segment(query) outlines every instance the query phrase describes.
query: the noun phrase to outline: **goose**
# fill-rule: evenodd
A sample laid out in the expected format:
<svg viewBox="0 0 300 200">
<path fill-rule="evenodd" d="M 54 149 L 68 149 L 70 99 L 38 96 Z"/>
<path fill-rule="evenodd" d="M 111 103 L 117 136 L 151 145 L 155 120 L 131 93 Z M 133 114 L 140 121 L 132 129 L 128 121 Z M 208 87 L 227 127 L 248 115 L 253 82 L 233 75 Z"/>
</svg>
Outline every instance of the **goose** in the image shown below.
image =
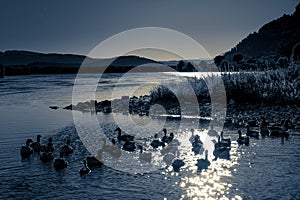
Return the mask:
<svg viewBox="0 0 300 200">
<path fill-rule="evenodd" d="M 31 147 L 30 146 L 33 141 L 31 139 L 27 139 L 26 141 L 26 145 L 21 147 L 20 153 L 22 158 L 29 158 L 33 153 L 33 151 Z"/>
<path fill-rule="evenodd" d="M 151 163 L 152 157 L 152 155 L 149 151 L 148 153 L 144 152 L 143 151 L 143 147 L 140 145 L 138 145 L 138 147 L 140 150 L 139 159 L 146 162 Z"/>
<path fill-rule="evenodd" d="M 280 126 L 282 127 L 274 125 L 269 127 L 268 126 L 269 133 L 270 131 L 269 135 L 273 137 L 289 137 L 289 134 L 285 126 L 284 125 Z"/>
<path fill-rule="evenodd" d="M 53 152 L 54 151 L 53 142 L 52 144 L 53 140 L 50 136 L 50 138 L 48 138 L 48 142 L 47 145 L 41 145 L 41 151 L 44 152 Z"/>
<path fill-rule="evenodd" d="M 172 163 L 173 170 L 176 172 L 179 172 L 180 168 L 185 165 L 184 161 L 181 159 L 177 159 L 179 158 L 175 159 Z"/>
<path fill-rule="evenodd" d="M 241 144 L 249 145 L 249 137 L 242 137 L 242 134 L 240 130 L 238 131 L 239 137 L 237 141 L 240 145 Z"/>
<path fill-rule="evenodd" d="M 164 135 L 161 140 L 161 141 L 166 143 L 167 137 L 167 132 L 166 128 L 163 129 Z"/>
<path fill-rule="evenodd" d="M 51 152 L 42 152 L 40 156 L 40 160 L 43 162 L 47 162 L 53 160 L 54 158 L 53 153 Z"/>
<path fill-rule="evenodd" d="M 219 142 L 215 143 L 215 149 L 217 149 L 230 148 L 231 142 L 232 141 L 227 142 L 229 141 L 226 142 L 222 141 L 220 136 L 218 137 L 218 141 Z"/>
<path fill-rule="evenodd" d="M 47 162 L 50 161 L 54 159 L 53 153 L 54 149 L 52 141 L 54 140 L 50 137 L 48 140 L 48 143 L 46 148 L 44 148 L 46 149 L 42 148 L 43 151 L 40 156 L 40 160 L 43 162 Z"/>
<path fill-rule="evenodd" d="M 174 137 L 174 133 L 171 132 L 170 135 L 171 136 L 169 136 L 165 139 L 165 143 L 169 144 L 173 139 Z"/>
<path fill-rule="evenodd" d="M 85 160 L 82 162 L 84 163 L 84 167 L 80 169 L 79 173 L 81 174 L 79 175 L 85 175 L 90 173 L 91 171 L 89 167 L 87 165 L 87 161 Z"/>
<path fill-rule="evenodd" d="M 199 136 L 197 134 L 194 139 L 194 142 L 192 144 L 192 151 L 196 154 L 194 155 L 199 154 L 200 154 L 201 150 L 203 149 L 202 146 L 203 145 L 202 141 L 201 141 Z"/>
<path fill-rule="evenodd" d="M 208 131 L 208 133 L 207 134 L 212 137 L 214 137 L 218 136 L 217 130 L 216 132 L 213 128 L 213 127 L 212 123 L 210 127 L 212 128 Z"/>
<path fill-rule="evenodd" d="M 66 143 L 62 146 L 61 151 L 62 153 L 63 151 L 63 154 L 67 156 L 72 153 L 73 153 L 73 149 L 71 145 L 70 144 L 70 140 L 69 137 L 66 141 Z"/>
<path fill-rule="evenodd" d="M 249 123 L 247 126 L 247 131 L 246 135 L 252 137 L 259 138 L 259 131 L 258 130 L 254 130 L 254 127 L 250 127 Z"/>
<path fill-rule="evenodd" d="M 40 141 L 41 135 L 37 135 L 37 141 L 32 143 L 31 143 L 30 147 L 34 150 L 32 151 L 39 153 L 41 150 L 41 146 Z"/>
<path fill-rule="evenodd" d="M 68 163 L 64 158 L 64 152 L 60 152 L 60 157 L 54 160 L 54 167 L 56 171 L 61 170 L 67 168 L 68 164 Z"/>
<path fill-rule="evenodd" d="M 169 146 L 179 146 L 181 143 L 178 141 L 180 140 L 174 139 L 169 143 Z"/>
<path fill-rule="evenodd" d="M 262 116 L 261 119 L 260 128 L 260 132 L 261 136 L 268 136 L 269 134 L 268 123 L 266 121 L 264 116 Z"/>
<path fill-rule="evenodd" d="M 117 138 L 119 142 L 121 141 L 125 141 L 126 143 L 127 139 L 129 141 L 133 141 L 134 140 L 134 136 L 128 135 L 129 134 L 124 135 L 121 135 L 121 130 L 119 127 L 114 130 L 117 131 L 118 131 L 118 135 Z"/>
<path fill-rule="evenodd" d="M 47 150 L 41 153 L 40 155 L 40 159 L 42 162 L 46 162 L 50 161 L 54 159 L 53 153 L 50 151 L 52 150 L 51 145 L 52 144 L 48 143 Z"/>
<path fill-rule="evenodd" d="M 208 159 L 208 150 L 205 150 L 205 159 L 198 159 L 197 162 L 197 167 L 198 169 L 196 170 L 201 171 L 205 169 L 209 169 L 208 168 L 210 164 L 210 161 Z"/>
<path fill-rule="evenodd" d="M 122 154 L 121 149 L 114 145 L 116 144 L 115 139 L 112 139 L 112 143 L 113 145 L 111 146 L 106 144 L 106 139 L 104 138 L 102 139 L 103 143 L 103 148 L 102 146 L 103 152 L 105 152 L 109 153 L 111 157 L 115 158 L 119 158 L 121 155 Z"/>
<path fill-rule="evenodd" d="M 189 139 L 190 143 L 193 143 L 194 141 L 195 136 L 194 133 L 194 129 L 191 129 L 191 133 L 192 133 L 191 137 Z"/>
<path fill-rule="evenodd" d="M 217 160 L 217 158 L 223 159 L 230 160 L 230 148 L 226 147 L 219 147 L 217 143 L 215 145 L 215 150 L 214 148 L 213 155 L 215 156 L 214 160 Z"/>
<path fill-rule="evenodd" d="M 164 155 L 163 160 L 167 165 L 171 165 L 173 160 L 176 158 L 175 154 L 171 153 L 168 153 Z"/>
<path fill-rule="evenodd" d="M 161 155 L 164 155 L 168 153 L 171 153 L 175 155 L 178 149 L 179 148 L 175 145 L 168 145 L 168 146 L 160 150 Z"/>
<path fill-rule="evenodd" d="M 90 169 L 94 168 L 98 168 L 102 167 L 103 163 L 104 163 L 102 159 L 103 150 L 104 149 L 100 148 L 97 153 L 97 154 L 96 158 L 95 156 L 88 156 L 86 159 L 87 165 Z"/>
<path fill-rule="evenodd" d="M 164 147 L 165 147 L 165 143 L 159 140 L 158 138 L 158 134 L 155 134 L 154 137 L 155 138 L 151 143 L 150 145 L 155 149 L 161 146 Z"/>
<path fill-rule="evenodd" d="M 220 134 L 221 141 L 219 142 L 223 145 L 228 146 L 230 147 L 231 143 L 231 139 L 230 138 L 226 138 L 225 140 L 224 136 L 224 132 L 222 130 Z"/>
<path fill-rule="evenodd" d="M 123 148 L 126 152 L 127 151 L 131 152 L 135 151 L 136 148 L 135 143 L 135 142 L 129 140 L 129 138 L 126 139 L 128 140 L 124 143 Z"/>
</svg>

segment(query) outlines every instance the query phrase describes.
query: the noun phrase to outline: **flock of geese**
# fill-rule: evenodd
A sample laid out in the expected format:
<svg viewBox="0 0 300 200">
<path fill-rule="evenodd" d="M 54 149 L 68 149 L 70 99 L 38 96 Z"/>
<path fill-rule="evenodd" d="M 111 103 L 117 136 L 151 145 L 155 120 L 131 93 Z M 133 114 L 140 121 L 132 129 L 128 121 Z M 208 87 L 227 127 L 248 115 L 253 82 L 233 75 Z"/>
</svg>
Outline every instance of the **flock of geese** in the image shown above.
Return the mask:
<svg viewBox="0 0 300 200">
<path fill-rule="evenodd" d="M 101 149 L 99 149 L 96 156 L 88 156 L 83 162 L 83 168 L 79 170 L 80 175 L 88 174 L 91 172 L 90 168 L 98 168 L 103 165 L 102 154 L 104 152 L 108 152 L 113 158 L 120 158 L 122 154 L 121 147 L 124 151 L 133 152 L 139 149 L 139 160 L 146 162 L 151 163 L 152 156 L 152 152 L 144 152 L 144 148 L 141 144 L 136 144 L 134 136 L 122 133 L 121 129 L 119 127 L 114 130 L 118 132 L 116 139 L 111 140 L 112 145 L 108 145 L 105 138 L 102 139 L 103 145 Z M 60 170 L 64 169 L 69 165 L 65 157 L 73 153 L 74 151 L 69 138 L 67 138 L 64 145 L 60 149 L 58 158 L 54 159 L 54 153 L 53 139 L 50 137 L 47 144 L 41 144 L 41 135 L 37 135 L 36 141 L 34 143 L 32 139 L 27 139 L 25 145 L 21 147 L 20 153 L 22 158 L 28 158 L 34 154 L 38 154 L 42 162 L 53 162 L 54 170 Z M 181 167 L 185 165 L 184 160 L 180 159 L 178 148 L 180 142 L 175 138 L 173 133 L 167 134 L 167 130 L 163 129 L 164 134 L 162 138 L 159 138 L 158 134 L 155 134 L 153 139 L 150 144 L 151 147 L 156 150 L 160 150 L 161 155 L 163 156 L 163 160 L 168 166 L 172 166 L 175 171 L 179 171 Z M 240 145 L 249 145 L 250 137 L 256 137 L 269 135 L 274 136 L 288 136 L 287 127 L 287 122 L 283 122 L 281 127 L 272 127 L 268 126 L 263 117 L 259 128 L 254 126 L 252 122 L 248 122 L 246 136 L 243 136 L 241 130 L 238 130 L 238 135 L 237 143 Z M 207 134 L 210 136 L 215 136 L 219 139 L 215 143 L 214 153 L 215 159 L 220 158 L 229 159 L 229 153 L 231 146 L 231 138 L 224 138 L 224 134 L 222 130 L 220 135 L 211 127 Z M 202 141 L 200 139 L 199 135 L 194 135 L 194 130 L 191 129 L 192 134 L 189 140 L 192 146 L 192 150 L 195 155 L 202 154 L 204 150 Z M 208 151 L 205 149 L 205 159 L 197 159 L 197 166 L 199 171 L 207 169 L 210 164 L 208 157 Z"/>
</svg>

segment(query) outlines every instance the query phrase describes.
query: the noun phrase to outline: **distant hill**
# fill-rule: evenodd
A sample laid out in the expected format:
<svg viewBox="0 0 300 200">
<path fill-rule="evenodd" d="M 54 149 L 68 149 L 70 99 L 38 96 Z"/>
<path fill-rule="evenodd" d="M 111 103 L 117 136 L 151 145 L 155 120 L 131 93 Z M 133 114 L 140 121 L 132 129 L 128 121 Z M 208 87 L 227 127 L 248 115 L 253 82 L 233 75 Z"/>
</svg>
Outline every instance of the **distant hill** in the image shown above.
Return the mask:
<svg viewBox="0 0 300 200">
<path fill-rule="evenodd" d="M 292 50 L 295 45 L 300 42 L 300 3 L 296 7 L 296 11 L 291 15 L 287 15 L 285 14 L 281 17 L 266 24 L 260 28 L 258 32 L 255 32 L 250 34 L 233 48 L 229 51 L 224 54 L 226 60 L 232 60 L 233 56 L 240 53 L 248 56 L 249 57 L 258 57 L 274 55 L 285 56 L 289 58 L 291 55 Z"/>
<path fill-rule="evenodd" d="M 0 65 L 5 66 L 5 74 L 8 75 L 24 74 L 57 73 L 76 73 L 79 69 L 83 62 L 87 68 L 87 72 L 96 72 L 109 66 L 104 72 L 126 72 L 133 68 L 137 66 L 143 65 L 142 71 L 166 71 L 166 67 L 158 66 L 154 64 L 161 64 L 161 63 L 150 59 L 131 55 L 127 56 L 121 56 L 116 58 L 98 59 L 87 57 L 88 56 L 69 54 L 63 54 L 49 53 L 49 54 L 26 51 L 10 51 L 0 52 Z"/>
<path fill-rule="evenodd" d="M 51 53 L 47 54 L 27 51 L 19 51 L 13 50 L 15 51 L 10 51 L 0 52 L 0 64 L 5 66 L 14 65 L 28 65 L 36 63 L 49 63 L 66 64 L 64 65 L 70 64 L 81 65 L 85 59 L 85 63 L 89 64 L 92 66 L 99 66 L 110 64 L 114 66 L 118 66 L 122 67 L 127 66 L 136 66 L 149 63 L 158 63 L 158 62 L 150 59 L 136 56 L 121 56 L 117 58 L 99 59 L 92 58 L 85 56 L 81 55 L 67 54 L 63 54 Z"/>
<path fill-rule="evenodd" d="M 47 54 L 34 52 L 24 51 L 7 51 L 3 52 L 0 52 L 0 64 L 5 65 L 3 66 L 14 65 L 27 65 L 33 63 L 70 63 L 82 63 L 86 56 L 79 55 L 65 54 L 57 54 L 53 53 Z"/>
</svg>

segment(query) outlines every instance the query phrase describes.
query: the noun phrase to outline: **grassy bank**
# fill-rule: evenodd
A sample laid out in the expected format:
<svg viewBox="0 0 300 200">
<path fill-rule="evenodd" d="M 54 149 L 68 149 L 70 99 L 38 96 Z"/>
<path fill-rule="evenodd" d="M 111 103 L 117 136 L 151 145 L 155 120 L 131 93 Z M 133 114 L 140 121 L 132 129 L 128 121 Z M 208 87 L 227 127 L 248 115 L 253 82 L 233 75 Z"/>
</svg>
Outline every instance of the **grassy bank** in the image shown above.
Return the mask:
<svg viewBox="0 0 300 200">
<path fill-rule="evenodd" d="M 286 69 L 281 69 L 263 72 L 246 72 L 221 74 L 221 78 L 214 74 L 204 78 L 188 78 L 188 83 L 171 83 L 168 85 L 160 85 L 153 89 L 150 94 L 153 101 L 160 102 L 173 101 L 180 98 L 185 99 L 189 99 L 196 95 L 198 101 L 210 101 L 210 95 L 218 96 L 216 95 L 224 96 L 220 87 L 223 81 L 225 89 L 227 101 L 235 102 L 240 104 L 247 103 L 255 104 L 258 103 L 262 103 L 270 105 L 287 104 L 299 104 L 300 98 L 300 94 L 299 90 L 300 86 L 300 65 L 294 65 L 289 67 Z M 191 86 L 192 87 L 194 94 L 186 89 Z"/>
</svg>

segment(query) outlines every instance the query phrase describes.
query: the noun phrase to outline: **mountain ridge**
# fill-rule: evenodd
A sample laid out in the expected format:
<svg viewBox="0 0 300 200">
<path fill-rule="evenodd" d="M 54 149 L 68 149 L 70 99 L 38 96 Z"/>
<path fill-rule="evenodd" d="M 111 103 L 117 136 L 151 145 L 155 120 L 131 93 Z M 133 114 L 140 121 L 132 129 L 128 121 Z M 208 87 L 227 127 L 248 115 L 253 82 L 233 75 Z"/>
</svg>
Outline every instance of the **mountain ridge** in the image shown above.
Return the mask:
<svg viewBox="0 0 300 200">
<path fill-rule="evenodd" d="M 246 37 L 239 42 L 235 47 L 228 51 L 223 54 L 226 60 L 232 60 L 233 56 L 237 54 L 243 54 L 250 57 L 260 57 L 264 56 L 277 55 L 282 56 L 291 57 L 293 47 L 300 42 L 300 3 L 296 6 L 294 14 L 289 15 L 285 14 L 282 16 L 265 24 L 256 32 L 251 33 Z"/>
</svg>

